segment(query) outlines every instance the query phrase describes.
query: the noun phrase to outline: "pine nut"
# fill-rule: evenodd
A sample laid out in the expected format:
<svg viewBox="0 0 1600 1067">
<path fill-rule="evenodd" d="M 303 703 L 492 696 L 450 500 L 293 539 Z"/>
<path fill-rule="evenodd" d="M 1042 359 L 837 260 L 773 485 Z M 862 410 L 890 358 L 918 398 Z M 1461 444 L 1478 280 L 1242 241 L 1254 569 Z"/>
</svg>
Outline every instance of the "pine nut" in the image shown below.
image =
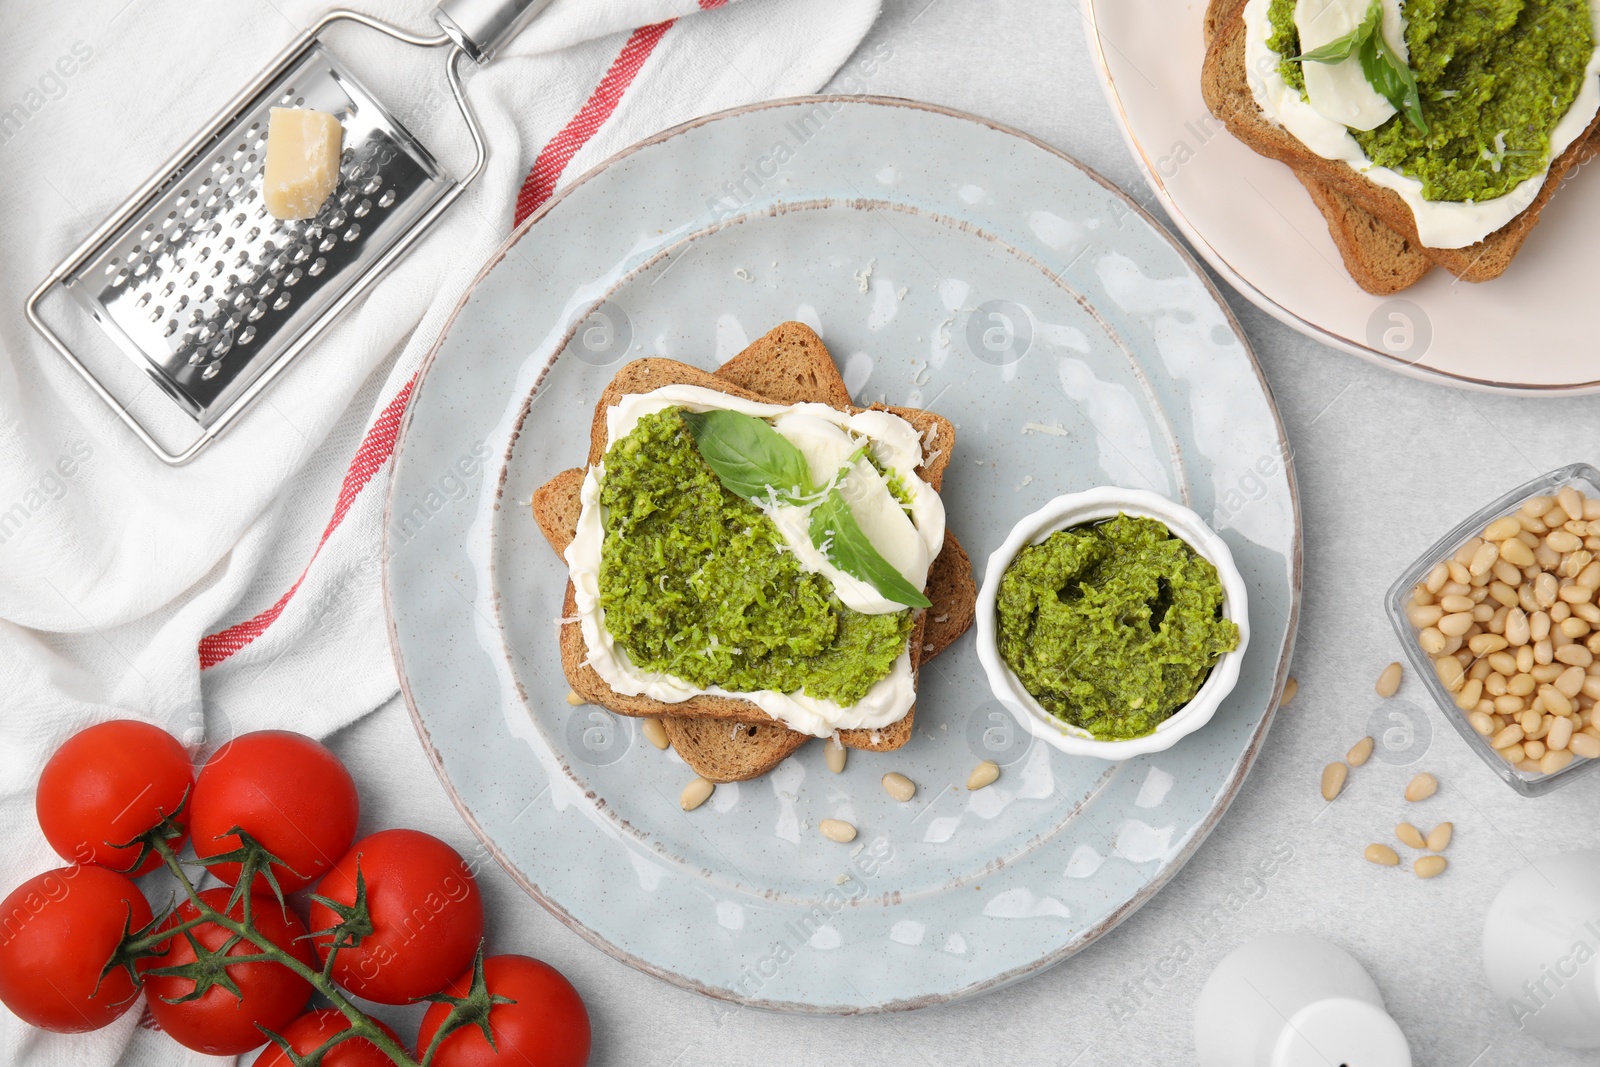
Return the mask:
<svg viewBox="0 0 1600 1067">
<path fill-rule="evenodd" d="M 1522 743 L 1517 743 L 1510 746 L 1504 749 L 1498 750 L 1499 755 L 1507 762 L 1516 765 L 1523 762 L 1526 758 Z"/>
<path fill-rule="evenodd" d="M 1533 648 L 1529 645 L 1522 645 L 1515 654 L 1518 671 L 1525 674 L 1531 671 L 1535 661 Z"/>
<path fill-rule="evenodd" d="M 1445 615 L 1439 622 L 1436 628 L 1447 637 L 1462 636 L 1472 627 L 1474 620 L 1468 611 Z"/>
<path fill-rule="evenodd" d="M 1522 529 L 1516 515 L 1502 517 L 1493 521 L 1484 528 L 1483 538 L 1488 541 L 1500 542 L 1515 536 Z"/>
<path fill-rule="evenodd" d="M 1548 533 L 1545 538 L 1545 545 L 1551 550 L 1558 553 L 1564 553 L 1573 552 L 1583 548 L 1583 542 L 1581 538 L 1564 530 L 1557 529 Z"/>
<path fill-rule="evenodd" d="M 1453 557 L 1453 561 L 1465 566 L 1469 563 L 1483 542 L 1482 537 L 1473 537 L 1457 549 Z"/>
<path fill-rule="evenodd" d="M 1573 723 L 1570 718 L 1560 717 L 1553 722 L 1545 739 L 1545 743 L 1549 751 L 1556 751 L 1568 749 L 1574 731 Z"/>
<path fill-rule="evenodd" d="M 1443 653 L 1448 639 L 1435 627 L 1429 626 L 1420 631 L 1418 638 L 1419 645 L 1429 656 L 1437 656 Z"/>
<path fill-rule="evenodd" d="M 1533 597 L 1541 608 L 1548 608 L 1557 602 L 1558 597 L 1559 583 L 1555 575 L 1543 571 L 1533 581 Z"/>
<path fill-rule="evenodd" d="M 1531 761 L 1539 761 L 1546 755 L 1547 749 L 1543 742 L 1538 740 L 1528 740 L 1523 743 L 1524 754 L 1525 758 Z"/>
<path fill-rule="evenodd" d="M 1567 486 L 1558 491 L 1557 499 L 1565 512 L 1575 518 L 1584 518 L 1584 495 L 1577 489 L 1571 486 Z"/>
<path fill-rule="evenodd" d="M 1425 841 L 1421 832 L 1413 825 L 1408 822 L 1401 822 L 1395 829 L 1395 837 L 1410 848 L 1421 849 L 1425 847 Z"/>
<path fill-rule="evenodd" d="M 1424 772 L 1414 777 L 1406 788 L 1404 795 L 1406 800 L 1410 802 L 1419 802 L 1432 796 L 1437 792 L 1438 786 L 1437 779 L 1430 773 Z"/>
<path fill-rule="evenodd" d="M 1559 632 L 1564 636 L 1575 640 L 1586 636 L 1591 632 L 1592 626 L 1582 618 L 1568 617 L 1559 621 L 1558 626 Z"/>
<path fill-rule="evenodd" d="M 1428 855 L 1419 858 L 1413 865 L 1413 870 L 1420 879 L 1431 879 L 1444 872 L 1448 865 L 1448 861 L 1442 855 Z"/>
<path fill-rule="evenodd" d="M 843 773 L 846 765 L 847 755 L 846 750 L 836 734 L 825 743 L 825 763 L 829 770 L 835 774 Z"/>
<path fill-rule="evenodd" d="M 1491 653 L 1486 657 L 1493 670 L 1505 677 L 1508 681 L 1517 671 L 1515 656 L 1502 650 Z"/>
<path fill-rule="evenodd" d="M 1556 500 L 1550 496 L 1535 496 L 1527 499 L 1521 506 L 1521 511 L 1529 517 L 1537 517 L 1547 513 Z"/>
<path fill-rule="evenodd" d="M 1475 605 L 1471 597 L 1456 595 L 1441 597 L 1437 605 L 1444 613 L 1470 612 Z"/>
<path fill-rule="evenodd" d="M 1459 661 L 1449 656 L 1445 656 L 1435 661 L 1436 673 L 1447 690 L 1453 692 L 1458 690 L 1463 683 L 1465 671 Z"/>
<path fill-rule="evenodd" d="M 1569 666 L 1552 683 L 1555 688 L 1570 699 L 1575 699 L 1580 695 L 1586 676 L 1584 668 L 1577 666 Z"/>
<path fill-rule="evenodd" d="M 587 702 L 575 691 L 570 690 L 566 697 L 566 702 L 571 706 L 581 706 Z"/>
<path fill-rule="evenodd" d="M 1443 608 L 1435 603 L 1427 605 L 1414 605 L 1407 610 L 1408 617 L 1414 627 L 1422 628 L 1434 625 L 1443 615 Z"/>
<path fill-rule="evenodd" d="M 1391 847 L 1378 843 L 1368 845 L 1364 852 L 1365 859 L 1375 864 L 1390 867 L 1399 865 L 1399 856 Z"/>
<path fill-rule="evenodd" d="M 680 795 L 680 807 L 686 812 L 695 810 L 705 802 L 713 793 L 715 786 L 712 782 L 702 777 L 697 777 L 686 786 Z"/>
<path fill-rule="evenodd" d="M 1516 586 L 1502 581 L 1496 581 L 1489 586 L 1489 595 L 1498 603 L 1506 607 L 1516 606 L 1519 602 Z M 1421 612 L 1428 611 L 1437 606 L 1413 607 L 1412 612 Z M 1417 625 L 1417 620 L 1413 615 L 1412 620 L 1414 625 Z M 1423 625 L 1431 624 L 1431 620 Z M 1438 610 L 1443 611 L 1442 606 Z"/>
<path fill-rule="evenodd" d="M 1431 571 L 1422 586 L 1431 594 L 1437 594 L 1449 579 L 1448 568 L 1442 563 L 1438 563 Z"/>
<path fill-rule="evenodd" d="M 670 741 L 661 720 L 656 717 L 646 717 L 642 722 L 641 731 L 648 741 L 659 750 L 664 750 L 669 747 Z"/>
<path fill-rule="evenodd" d="M 854 840 L 857 835 L 856 828 L 848 822 L 835 819 L 824 819 L 819 822 L 818 828 L 822 835 L 832 841 L 840 843 L 848 843 Z"/>
<path fill-rule="evenodd" d="M 1544 640 L 1550 636 L 1551 624 L 1550 616 L 1544 611 L 1533 612 L 1529 617 L 1529 631 L 1531 640 L 1535 642 Z"/>
<path fill-rule="evenodd" d="M 1494 543 L 1486 542 L 1478 547 L 1468 564 L 1468 569 L 1471 575 L 1479 576 L 1488 574 L 1499 557 L 1499 549 Z"/>
<path fill-rule="evenodd" d="M 1293 699 L 1297 693 L 1298 689 L 1298 684 L 1297 679 L 1293 676 L 1289 676 L 1286 680 L 1279 702 L 1279 708 L 1287 706 Z"/>
<path fill-rule="evenodd" d="M 1505 649 L 1509 644 L 1504 637 L 1491 633 L 1473 636 L 1468 642 L 1468 646 L 1475 656 L 1484 657 Z"/>
<path fill-rule="evenodd" d="M 1475 732 L 1482 736 L 1487 736 L 1495 730 L 1493 719 L 1491 715 L 1483 712 L 1474 712 L 1469 716 L 1469 720 Z"/>
<path fill-rule="evenodd" d="M 1566 768 L 1573 761 L 1573 752 L 1564 750 L 1549 750 L 1539 759 L 1539 771 L 1545 774 L 1554 774 Z"/>
<path fill-rule="evenodd" d="M 1586 646 L 1578 644 L 1564 646 L 1556 651 L 1555 658 L 1561 662 L 1573 666 L 1586 668 L 1595 662 L 1594 654 L 1588 650 Z"/>
<path fill-rule="evenodd" d="M 1449 845 L 1453 837 L 1453 822 L 1443 822 L 1434 827 L 1427 835 L 1424 843 L 1429 850 L 1435 852 L 1443 852 Z"/>
<path fill-rule="evenodd" d="M 1374 748 L 1374 739 L 1369 736 L 1359 740 L 1347 753 L 1347 764 L 1352 767 L 1361 767 L 1370 757 Z"/>
<path fill-rule="evenodd" d="M 1502 558 L 1495 565 L 1493 572 L 1500 584 L 1504 584 L 1513 589 L 1522 583 L 1523 578 L 1520 569 Z"/>
<path fill-rule="evenodd" d="M 1398 662 L 1391 662 L 1380 674 L 1375 687 L 1378 695 L 1385 698 L 1392 697 L 1398 690 L 1402 676 L 1402 665 Z"/>
<path fill-rule="evenodd" d="M 1524 734 L 1523 728 L 1518 724 L 1512 723 L 1495 734 L 1490 741 L 1492 747 L 1498 750 L 1506 748 L 1523 740 Z"/>
<path fill-rule="evenodd" d="M 1518 567 L 1527 567 L 1535 563 L 1535 557 L 1532 549 L 1518 538 L 1511 538 L 1500 543 L 1500 555 L 1508 562 Z"/>
<path fill-rule="evenodd" d="M 1600 740 L 1588 733 L 1581 732 L 1573 734 L 1567 749 L 1575 755 L 1588 759 L 1600 757 Z"/>
<path fill-rule="evenodd" d="M 1512 608 L 1507 616 L 1505 638 L 1510 646 L 1523 646 L 1529 643 L 1530 632 L 1528 616 L 1521 608 Z M 1442 626 L 1443 619 L 1439 630 L 1444 633 Z"/>
<path fill-rule="evenodd" d="M 882 786 L 889 795 L 898 802 L 904 803 L 909 801 L 916 795 L 916 786 L 909 778 L 896 772 L 888 772 L 881 779 Z"/>
<path fill-rule="evenodd" d="M 1321 780 L 1321 793 L 1325 800 L 1331 802 L 1339 796 L 1346 782 L 1349 768 L 1343 761 L 1327 764 L 1322 773 Z"/>
<path fill-rule="evenodd" d="M 1474 710 L 1482 697 L 1483 691 L 1483 681 L 1478 678 L 1469 678 L 1455 698 L 1456 705 L 1464 711 Z"/>
<path fill-rule="evenodd" d="M 993 761 L 985 760 L 978 763 L 969 776 L 965 787 L 970 791 L 975 791 L 986 787 L 998 779 L 1000 772 L 998 765 Z"/>
</svg>

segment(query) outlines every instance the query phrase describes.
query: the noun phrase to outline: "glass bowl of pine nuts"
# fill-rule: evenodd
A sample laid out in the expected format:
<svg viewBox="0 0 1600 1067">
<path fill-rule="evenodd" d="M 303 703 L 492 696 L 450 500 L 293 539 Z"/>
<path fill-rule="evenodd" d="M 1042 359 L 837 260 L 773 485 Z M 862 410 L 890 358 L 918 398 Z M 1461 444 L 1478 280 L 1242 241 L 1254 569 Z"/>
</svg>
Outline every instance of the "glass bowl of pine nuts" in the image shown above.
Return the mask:
<svg viewBox="0 0 1600 1067">
<path fill-rule="evenodd" d="M 1452 530 L 1408 569 L 1388 592 L 1387 613 L 1413 666 L 1452 724 L 1503 780 L 1524 796 L 1539 796 L 1600 765 L 1600 471 L 1584 463 L 1555 470 L 1505 495 Z"/>
</svg>

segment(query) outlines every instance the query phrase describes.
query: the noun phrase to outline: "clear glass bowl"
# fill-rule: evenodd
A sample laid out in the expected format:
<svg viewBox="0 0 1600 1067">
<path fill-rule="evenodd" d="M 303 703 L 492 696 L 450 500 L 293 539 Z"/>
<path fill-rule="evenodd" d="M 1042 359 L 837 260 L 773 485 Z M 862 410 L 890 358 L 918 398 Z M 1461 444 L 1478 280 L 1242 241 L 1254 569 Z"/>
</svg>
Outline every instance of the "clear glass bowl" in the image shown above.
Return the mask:
<svg viewBox="0 0 1600 1067">
<path fill-rule="evenodd" d="M 1511 491 L 1463 521 L 1429 549 L 1398 578 L 1386 597 L 1386 612 L 1414 670 L 1449 721 L 1491 769 L 1514 790 L 1526 796 L 1541 796 L 1600 767 L 1600 759 L 1575 758 L 1567 767 L 1550 774 L 1521 771 L 1504 760 L 1489 743 L 1489 739 L 1478 734 L 1437 675 L 1431 658 L 1419 645 L 1418 632 L 1406 614 L 1414 588 L 1426 578 L 1436 564 L 1449 560 L 1462 545 L 1476 536 L 1494 519 L 1516 512 L 1529 497 L 1555 495 L 1563 486 L 1574 486 L 1590 499 L 1600 499 L 1600 471 L 1587 464 L 1573 464 L 1551 472 Z"/>
</svg>

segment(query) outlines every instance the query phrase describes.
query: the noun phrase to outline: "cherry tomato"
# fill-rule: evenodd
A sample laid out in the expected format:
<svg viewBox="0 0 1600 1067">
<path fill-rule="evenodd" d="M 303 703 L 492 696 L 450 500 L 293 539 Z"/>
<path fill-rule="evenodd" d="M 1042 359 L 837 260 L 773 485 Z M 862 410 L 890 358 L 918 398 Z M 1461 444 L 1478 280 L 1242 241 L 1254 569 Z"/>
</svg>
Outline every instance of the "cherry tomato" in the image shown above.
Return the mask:
<svg viewBox="0 0 1600 1067">
<path fill-rule="evenodd" d="M 117 847 L 158 824 L 164 815 L 174 815 L 177 824 L 186 825 L 189 816 L 179 810 L 194 782 L 189 755 L 174 737 L 156 726 L 136 720 L 113 720 L 89 727 L 70 737 L 45 764 L 36 792 L 36 816 L 48 842 L 60 856 L 75 863 L 98 865 L 137 877 L 162 864 L 160 856 L 152 852 L 132 871 L 140 846 Z M 182 838 L 171 842 L 175 852 L 183 848 Z"/>
<path fill-rule="evenodd" d="M 359 801 L 352 776 L 333 753 L 310 737 L 286 731 L 264 731 L 241 735 L 224 745 L 209 759 L 197 778 L 191 806 L 191 827 L 195 854 L 202 859 L 239 848 L 239 837 L 229 831 L 239 826 L 282 862 L 271 867 L 284 894 L 296 891 L 319 878 L 345 853 L 354 838 L 359 815 Z M 222 863 L 208 868 L 219 879 L 231 886 L 240 876 L 238 863 Z M 258 875 L 251 886 L 256 893 L 271 892 L 264 877 Z"/>
<path fill-rule="evenodd" d="M 484 974 L 489 993 L 514 999 L 514 1004 L 496 1004 L 490 1009 L 489 1021 L 496 1045 L 492 1049 L 477 1026 L 465 1026 L 446 1036 L 435 1052 L 431 1067 L 489 1067 L 496 1064 L 519 1067 L 585 1067 L 591 1048 L 590 1022 L 583 1001 L 572 985 L 560 972 L 538 960 L 519 955 L 499 955 L 484 960 Z M 418 1056 L 425 1054 L 449 1012 L 448 1004 L 433 1003 L 424 1016 L 418 1037 Z M 473 976 L 470 970 L 453 982 L 445 992 L 454 997 L 464 997 L 469 992 Z"/>
<path fill-rule="evenodd" d="M 258 1047 L 268 1040 L 256 1024 L 280 1032 L 301 1014 L 312 992 L 311 984 L 277 961 L 263 961 L 225 966 L 225 971 L 241 992 L 238 998 L 221 984 L 214 984 L 197 999 L 175 1003 L 169 1002 L 194 993 L 196 984 L 191 978 L 148 974 L 152 968 L 177 966 L 195 962 L 197 955 L 187 936 L 179 934 L 164 943 L 165 954 L 141 960 L 138 966 L 143 976 L 150 1012 L 163 1030 L 185 1047 L 208 1054 L 234 1056 Z M 309 967 L 315 965 L 308 942 L 300 939 L 307 929 L 294 911 L 282 909 L 273 897 L 256 893 L 250 903 L 256 932 Z M 233 936 L 227 929 L 207 921 L 186 932 L 208 952 L 217 952 Z M 183 901 L 163 925 L 164 930 L 201 914 L 190 901 Z M 232 891 L 224 887 L 201 891 L 201 900 L 220 912 Z M 229 950 L 227 956 L 255 955 L 261 951 L 255 944 L 242 939 Z M 240 900 L 228 914 L 230 919 L 241 920 L 244 903 Z"/>
<path fill-rule="evenodd" d="M 331 973 L 338 983 L 359 996 L 379 1003 L 400 1004 L 439 990 L 471 964 L 483 933 L 483 904 L 474 878 L 462 857 L 445 842 L 416 830 L 394 829 L 373 834 L 356 843 L 317 887 L 316 894 L 346 906 L 355 903 L 357 863 L 364 880 L 372 931 L 355 946 L 340 948 Z M 322 931 L 342 921 L 328 906 L 312 901 L 309 920 L 313 930 Z M 325 959 L 333 934 L 320 934 L 315 940 L 319 956 Z"/>
<path fill-rule="evenodd" d="M 280 1032 L 298 1055 L 304 1056 L 315 1050 L 331 1037 L 349 1028 L 349 1020 L 340 1012 L 332 1008 L 316 1009 L 302 1016 Z M 366 1038 L 349 1038 L 332 1047 L 320 1062 L 320 1067 L 394 1067 L 390 1058 Z M 291 1059 L 275 1041 L 261 1052 L 252 1067 L 291 1067 Z M 395 1032 L 380 1020 L 372 1020 L 387 1036 L 403 1046 Z"/>
<path fill-rule="evenodd" d="M 151 909 L 136 885 L 127 876 L 96 866 L 75 866 L 49 871 L 22 884 L 0 903 L 0 1001 L 22 1020 L 34 1026 L 57 1032 L 84 1032 L 104 1027 L 125 1013 L 137 998 L 138 988 L 125 969 L 119 967 L 100 980 L 101 970 L 119 944 L 125 925 L 135 931 L 151 922 Z"/>
</svg>

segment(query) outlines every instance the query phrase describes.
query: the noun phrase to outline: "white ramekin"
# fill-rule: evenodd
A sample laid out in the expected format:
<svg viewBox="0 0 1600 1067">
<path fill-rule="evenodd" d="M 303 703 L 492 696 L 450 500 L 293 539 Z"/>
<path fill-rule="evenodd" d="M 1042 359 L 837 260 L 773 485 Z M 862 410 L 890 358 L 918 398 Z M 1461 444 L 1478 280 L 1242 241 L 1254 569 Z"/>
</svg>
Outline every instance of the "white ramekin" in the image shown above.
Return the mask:
<svg viewBox="0 0 1600 1067">
<path fill-rule="evenodd" d="M 993 693 L 1032 735 L 1067 753 L 1116 761 L 1166 749 L 1206 724 L 1235 685 L 1249 638 L 1246 586 L 1225 543 L 1193 511 L 1158 494 L 1143 490 L 1104 487 L 1060 496 L 1018 522 L 1002 545 L 990 556 L 976 604 L 976 649 Z M 996 632 L 995 605 L 1002 576 L 1023 546 L 1039 543 L 1055 532 L 1121 514 L 1157 519 L 1217 568 L 1224 593 L 1223 613 L 1239 627 L 1239 646 L 1219 659 L 1196 696 L 1148 735 L 1128 740 L 1104 741 L 1053 716 L 1036 701 L 999 655 Z"/>
</svg>

